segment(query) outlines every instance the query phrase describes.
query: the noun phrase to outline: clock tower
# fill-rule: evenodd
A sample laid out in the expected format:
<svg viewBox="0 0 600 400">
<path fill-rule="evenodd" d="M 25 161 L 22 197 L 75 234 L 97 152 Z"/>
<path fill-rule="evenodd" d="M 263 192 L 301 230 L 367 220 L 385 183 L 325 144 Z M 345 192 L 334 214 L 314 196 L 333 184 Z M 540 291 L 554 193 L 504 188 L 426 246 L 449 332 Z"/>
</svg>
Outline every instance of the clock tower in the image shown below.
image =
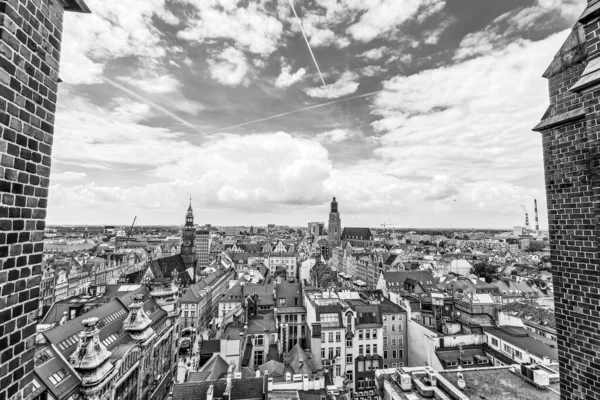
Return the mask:
<svg viewBox="0 0 600 400">
<path fill-rule="evenodd" d="M 186 220 L 185 225 L 182 232 L 182 241 L 180 249 L 180 253 L 182 258 L 185 265 L 186 270 L 192 269 L 194 277 L 196 273 L 196 260 L 195 237 L 195 229 L 193 220 L 194 220 L 193 210 L 191 204 L 191 196 L 190 198 L 190 204 L 186 216 Z"/>
</svg>

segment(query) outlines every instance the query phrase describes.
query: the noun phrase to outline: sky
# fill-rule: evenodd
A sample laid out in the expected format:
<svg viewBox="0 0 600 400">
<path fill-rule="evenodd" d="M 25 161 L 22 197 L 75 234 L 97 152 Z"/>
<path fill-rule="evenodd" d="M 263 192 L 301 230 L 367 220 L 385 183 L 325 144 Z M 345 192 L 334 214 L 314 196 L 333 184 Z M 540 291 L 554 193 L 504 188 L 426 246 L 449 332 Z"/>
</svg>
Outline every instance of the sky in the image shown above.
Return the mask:
<svg viewBox="0 0 600 400">
<path fill-rule="evenodd" d="M 137 225 L 183 224 L 191 195 L 196 223 L 219 225 L 304 225 L 312 221 L 327 222 L 331 197 L 337 197 L 343 226 L 390 226 L 420 228 L 511 228 L 524 223 L 524 209 L 528 210 L 533 225 L 533 199 L 538 201 L 540 228 L 547 228 L 541 136 L 531 131 L 548 107 L 548 85 L 542 75 L 585 6 L 583 0 L 85 0 L 92 14 L 65 14 L 52 168 L 47 220 L 48 224 L 129 224 L 137 215 Z"/>
</svg>

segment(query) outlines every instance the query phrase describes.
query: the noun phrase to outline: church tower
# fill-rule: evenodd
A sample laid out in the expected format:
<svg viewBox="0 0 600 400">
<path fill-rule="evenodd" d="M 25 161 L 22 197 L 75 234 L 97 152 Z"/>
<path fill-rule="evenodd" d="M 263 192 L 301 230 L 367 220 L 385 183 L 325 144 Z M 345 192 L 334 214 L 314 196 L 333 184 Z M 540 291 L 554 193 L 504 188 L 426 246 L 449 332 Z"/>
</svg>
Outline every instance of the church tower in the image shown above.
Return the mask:
<svg viewBox="0 0 600 400">
<path fill-rule="evenodd" d="M 338 204 L 335 197 L 331 203 L 331 207 L 329 215 L 328 234 L 328 240 L 331 248 L 340 245 L 341 241 L 341 221 L 340 216 L 338 210 Z"/>
<path fill-rule="evenodd" d="M 194 226 L 194 219 L 193 210 L 191 204 L 191 197 L 190 200 L 190 204 L 186 216 L 186 220 L 185 225 L 182 232 L 182 240 L 180 253 L 182 258 L 185 265 L 186 270 L 189 270 L 191 268 L 196 274 L 196 259 L 195 238 L 195 234 L 196 230 Z"/>
</svg>

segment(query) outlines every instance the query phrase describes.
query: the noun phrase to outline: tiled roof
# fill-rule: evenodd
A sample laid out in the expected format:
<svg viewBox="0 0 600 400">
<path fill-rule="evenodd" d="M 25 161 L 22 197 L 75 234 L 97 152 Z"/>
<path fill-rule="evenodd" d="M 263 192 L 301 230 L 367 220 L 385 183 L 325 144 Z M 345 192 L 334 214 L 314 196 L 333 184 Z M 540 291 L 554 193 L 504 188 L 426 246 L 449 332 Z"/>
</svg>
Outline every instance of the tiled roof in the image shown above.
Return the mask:
<svg viewBox="0 0 600 400">
<path fill-rule="evenodd" d="M 185 264 L 181 255 L 179 254 L 161 258 L 151 261 L 150 266 L 155 278 L 171 278 L 173 274 L 177 274 L 183 284 L 191 284 L 192 279 L 187 272 Z"/>
<path fill-rule="evenodd" d="M 217 380 L 219 381 L 190 382 L 174 385 L 172 400 L 195 400 L 206 399 L 209 388 L 213 385 L 213 398 L 222 398 L 227 385 L 227 380 Z M 263 398 L 263 378 L 249 378 L 245 379 L 233 379 L 229 400 L 257 400 Z"/>
<path fill-rule="evenodd" d="M 346 240 L 350 238 L 350 240 L 354 239 L 357 240 L 363 240 L 368 241 L 373 240 L 373 235 L 369 228 L 356 228 L 349 227 L 345 228 L 344 227 L 341 237 L 342 240 Z"/>
</svg>

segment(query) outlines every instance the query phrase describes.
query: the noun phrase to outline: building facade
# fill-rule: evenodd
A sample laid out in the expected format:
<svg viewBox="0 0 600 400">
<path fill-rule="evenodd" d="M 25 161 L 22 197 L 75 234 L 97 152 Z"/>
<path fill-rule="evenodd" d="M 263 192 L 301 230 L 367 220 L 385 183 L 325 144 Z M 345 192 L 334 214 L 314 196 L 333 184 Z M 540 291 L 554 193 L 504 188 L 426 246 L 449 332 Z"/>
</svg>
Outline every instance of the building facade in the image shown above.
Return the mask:
<svg viewBox="0 0 600 400">
<path fill-rule="evenodd" d="M 600 381 L 588 378 L 600 374 L 597 351 L 593 350 L 596 343 L 600 343 L 600 324 L 596 321 L 598 309 L 595 298 L 598 294 L 597 269 L 600 262 L 600 159 L 600 138 L 598 131 L 599 116 L 596 110 L 600 100 L 600 50 L 597 44 L 600 33 L 600 5 L 597 0 L 588 0 L 586 8 L 543 75 L 549 82 L 549 106 L 540 123 L 532 129 L 541 133 L 543 149 L 553 283 L 555 298 L 555 312 L 561 380 L 561 398 L 578 400 L 595 396 L 600 392 Z"/>
<path fill-rule="evenodd" d="M 200 230 L 196 230 L 195 235 L 196 256 L 197 262 L 198 272 L 202 271 L 209 266 L 210 260 L 210 242 L 211 236 L 210 231 L 206 230 L 202 230 L 198 229 Z"/>
</svg>

